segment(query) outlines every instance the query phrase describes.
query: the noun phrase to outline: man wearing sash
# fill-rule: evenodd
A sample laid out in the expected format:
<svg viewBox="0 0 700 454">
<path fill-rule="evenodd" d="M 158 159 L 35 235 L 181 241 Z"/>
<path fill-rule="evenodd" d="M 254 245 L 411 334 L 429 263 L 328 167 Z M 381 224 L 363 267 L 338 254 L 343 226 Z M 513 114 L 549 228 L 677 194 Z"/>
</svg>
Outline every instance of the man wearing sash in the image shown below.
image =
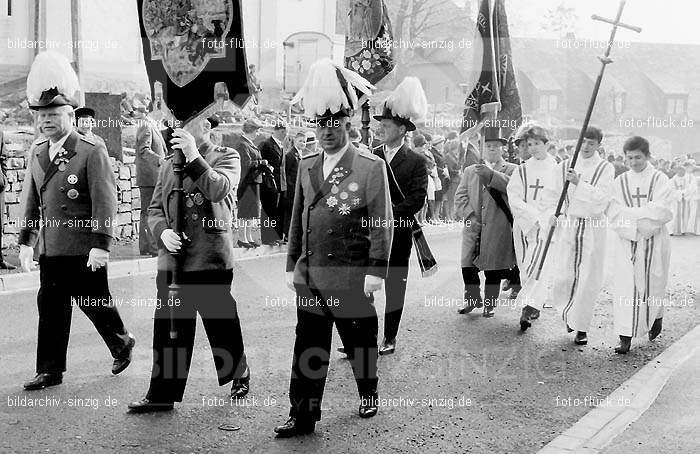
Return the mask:
<svg viewBox="0 0 700 454">
<path fill-rule="evenodd" d="M 650 154 L 648 140 L 636 136 L 626 140 L 623 149 L 631 170 L 615 178 L 613 200 L 608 211 L 614 235 L 615 258 L 614 319 L 615 330 L 620 338 L 620 344 L 615 349 L 616 353 L 624 354 L 629 351 L 632 337 L 648 336 L 650 341 L 658 336 L 662 328 L 663 306 L 667 288 L 670 258 L 670 239 L 666 225 L 672 218 L 671 208 L 674 194 L 668 177 L 649 163 Z"/>
<path fill-rule="evenodd" d="M 603 138 L 602 130 L 590 126 L 585 132 L 581 155 L 572 171 L 568 159 L 562 163 L 563 178 L 571 183 L 566 200 L 567 206 L 564 217 L 560 218 L 557 228 L 558 248 L 557 272 L 554 282 L 553 293 L 563 304 L 562 316 L 569 332 L 576 331 L 575 343 L 579 345 L 587 345 L 587 334 L 593 313 L 593 308 L 602 285 L 603 279 L 607 227 L 605 213 L 611 198 L 615 170 L 613 165 L 600 157 L 598 150 Z"/>
<path fill-rule="evenodd" d="M 522 288 L 516 299 L 517 304 L 523 307 L 520 324 L 523 331 L 532 325 L 530 321 L 538 318 L 540 313 L 538 307 L 542 307 L 549 295 L 547 280 L 551 274 L 546 271 L 551 265 L 543 269 L 539 283 L 535 280 L 549 229 L 556 222 L 554 215 L 559 197 L 563 186 L 560 167 L 552 156 L 547 152 L 548 134 L 544 128 L 534 125 L 526 131 L 524 138 L 527 142 L 527 148 L 532 157 L 519 166 L 507 185 L 507 195 L 514 218 L 513 233 L 514 241 L 522 252 L 522 262 L 519 266 L 521 276 Z M 546 260 L 550 265 L 552 260 Z"/>
</svg>

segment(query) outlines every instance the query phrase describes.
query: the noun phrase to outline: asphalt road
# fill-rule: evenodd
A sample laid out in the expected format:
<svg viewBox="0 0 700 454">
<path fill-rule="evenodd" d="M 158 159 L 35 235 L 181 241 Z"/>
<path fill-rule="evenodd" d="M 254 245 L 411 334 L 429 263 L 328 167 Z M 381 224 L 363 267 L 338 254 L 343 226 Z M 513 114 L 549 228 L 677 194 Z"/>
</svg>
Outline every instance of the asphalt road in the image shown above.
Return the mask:
<svg viewBox="0 0 700 454">
<path fill-rule="evenodd" d="M 521 335 L 518 330 L 519 308 L 501 306 L 492 320 L 476 314 L 456 315 L 462 290 L 458 258 L 459 234 L 455 231 L 428 236 L 442 269 L 433 277 L 421 279 L 413 260 L 406 305 L 396 355 L 380 358 L 380 395 L 385 405 L 374 419 L 363 420 L 358 417 L 356 391 L 349 364 L 334 352 L 324 400 L 324 416 L 314 436 L 288 440 L 274 440 L 272 427 L 286 420 L 288 409 L 287 395 L 295 322 L 292 293 L 283 285 L 283 256 L 237 263 L 234 284 L 252 376 L 251 392 L 245 405 L 230 405 L 227 388 L 218 388 L 209 348 L 200 323 L 185 401 L 169 414 L 126 415 L 126 403 L 144 396 L 150 374 L 153 307 L 147 299 L 155 296 L 154 276 L 141 276 L 111 280 L 112 295 L 122 300 L 121 312 L 127 326 L 137 338 L 133 364 L 119 377 L 110 376 L 111 356 L 87 318 L 75 312 L 69 349 L 68 370 L 61 386 L 33 393 L 24 392 L 20 385 L 34 374 L 36 331 L 36 290 L 0 296 L 0 452 L 237 452 L 256 453 L 295 452 L 534 452 L 566 429 L 657 354 L 699 322 L 695 299 L 700 258 L 700 238 L 674 238 L 670 289 L 677 305 L 668 309 L 662 335 L 654 342 L 636 341 L 629 356 L 616 356 L 612 350 L 617 340 L 612 328 L 610 295 L 604 292 L 599 298 L 587 347 L 577 347 L 566 333 L 557 309 L 546 309 L 534 327 Z M 235 431 L 219 430 L 222 423 L 241 427 Z M 377 299 L 378 312 L 383 313 L 383 297 Z M 614 279 L 614 269 L 606 273 Z"/>
</svg>

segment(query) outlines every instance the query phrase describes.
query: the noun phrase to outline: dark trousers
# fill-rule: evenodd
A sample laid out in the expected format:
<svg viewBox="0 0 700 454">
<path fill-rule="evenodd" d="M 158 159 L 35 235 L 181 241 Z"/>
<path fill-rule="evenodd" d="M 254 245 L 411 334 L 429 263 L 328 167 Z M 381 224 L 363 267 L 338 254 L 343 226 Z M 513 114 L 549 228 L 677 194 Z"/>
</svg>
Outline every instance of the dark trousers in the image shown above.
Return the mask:
<svg viewBox="0 0 700 454">
<path fill-rule="evenodd" d="M 333 325 L 335 324 L 351 364 L 360 398 L 369 399 L 376 395 L 378 379 L 377 374 L 377 359 L 378 355 L 377 342 L 378 322 L 372 296 L 366 298 L 362 288 L 348 291 L 328 291 L 312 289 L 305 286 L 297 286 L 297 324 L 289 392 L 291 408 L 289 416 L 308 421 L 319 421 L 321 416 L 321 406 L 329 362 Z"/>
<path fill-rule="evenodd" d="M 153 238 L 152 233 L 148 224 L 148 208 L 151 202 L 154 190 L 154 187 L 139 187 L 141 209 L 139 225 L 139 251 L 141 255 L 146 255 L 157 254 L 158 250 L 157 245 L 157 239 Z"/>
<path fill-rule="evenodd" d="M 117 309 L 113 306 L 108 285 L 106 266 L 94 272 L 86 266 L 88 256 L 48 257 L 43 255 L 39 257 L 40 271 L 40 285 L 37 300 L 39 318 L 36 369 L 36 373 L 63 373 L 66 369 L 66 353 L 69 339 L 73 305 L 78 306 L 93 324 L 109 349 L 113 358 L 118 358 L 128 343 L 128 335 Z"/>
<path fill-rule="evenodd" d="M 384 338 L 389 341 L 395 339 L 398 332 L 404 306 L 410 255 L 412 246 L 412 233 L 410 228 L 404 227 L 395 227 L 390 256 L 388 273 L 385 283 L 385 297 L 386 301 L 384 327 Z"/>
<path fill-rule="evenodd" d="M 236 303 L 231 294 L 232 270 L 209 270 L 183 273 L 181 291 L 176 301 L 168 301 L 169 285 L 172 279 L 172 272 L 159 271 L 156 278 L 158 304 L 154 317 L 153 346 L 153 365 L 150 386 L 146 397 L 153 402 L 181 402 L 183 397 L 192 357 L 195 336 L 197 311 L 200 314 L 212 351 L 217 372 L 219 385 L 223 385 L 235 379 L 246 376 L 247 364 Z M 174 316 L 174 328 L 177 334 L 176 339 L 170 339 L 170 311 L 172 305 Z"/>
<path fill-rule="evenodd" d="M 270 245 L 282 239 L 284 231 L 283 221 L 283 211 L 280 206 L 280 194 L 261 188 L 260 192 L 262 209 L 261 216 L 261 240 L 262 244 Z"/>
<path fill-rule="evenodd" d="M 512 270 L 489 270 L 484 272 L 485 276 L 485 287 L 483 303 L 485 307 L 496 308 L 498 299 L 500 291 L 500 284 L 502 279 L 510 278 Z M 479 269 L 475 267 L 462 267 L 462 275 L 465 287 L 464 299 L 467 306 L 473 306 L 482 301 L 480 287 Z"/>
</svg>

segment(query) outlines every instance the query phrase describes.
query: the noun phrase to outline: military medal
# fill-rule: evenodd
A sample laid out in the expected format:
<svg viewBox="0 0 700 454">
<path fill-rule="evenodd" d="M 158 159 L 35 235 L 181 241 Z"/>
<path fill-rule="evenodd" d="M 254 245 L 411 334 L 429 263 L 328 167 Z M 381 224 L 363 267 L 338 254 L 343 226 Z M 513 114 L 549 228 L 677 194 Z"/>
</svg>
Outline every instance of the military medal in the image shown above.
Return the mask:
<svg viewBox="0 0 700 454">
<path fill-rule="evenodd" d="M 356 192 L 359 188 L 359 187 L 358 183 L 354 182 L 351 182 L 348 187 L 351 192 Z"/>
<path fill-rule="evenodd" d="M 338 201 L 336 197 L 332 196 L 327 199 L 327 205 L 331 208 L 335 207 L 338 203 Z"/>
<path fill-rule="evenodd" d="M 77 199 L 77 198 L 79 194 L 77 190 L 75 189 L 70 189 L 67 193 L 68 198 L 73 199 L 71 200 Z"/>
<path fill-rule="evenodd" d="M 62 172 L 64 172 L 66 169 L 66 164 L 63 162 L 61 162 L 58 166 L 58 170 Z"/>
<path fill-rule="evenodd" d="M 188 197 L 185 203 L 188 208 L 192 208 L 194 205 L 194 203 L 192 199 Z"/>
<path fill-rule="evenodd" d="M 78 179 L 76 175 L 74 174 L 70 174 L 67 179 L 68 183 L 74 185 L 77 183 Z"/>
<path fill-rule="evenodd" d="M 196 193 L 195 195 L 194 193 L 193 199 L 194 203 L 199 206 L 203 204 L 204 202 L 204 198 L 202 194 L 203 193 Z"/>
<path fill-rule="evenodd" d="M 331 193 L 333 194 L 337 194 L 339 192 L 339 188 L 334 184 L 331 189 Z"/>
<path fill-rule="evenodd" d="M 197 213 L 193 213 L 192 215 L 192 219 L 193 221 L 197 221 L 199 219 L 199 215 Z"/>
<path fill-rule="evenodd" d="M 360 198 L 358 197 L 356 197 L 352 199 L 353 206 L 359 206 L 360 202 Z"/>
<path fill-rule="evenodd" d="M 351 210 L 349 206 L 347 204 L 343 203 L 339 208 L 339 213 L 344 216 L 345 216 L 349 214 Z"/>
<path fill-rule="evenodd" d="M 348 194 L 347 192 L 343 192 L 339 194 L 341 195 L 339 196 L 341 200 L 346 200 L 348 198 Z"/>
</svg>

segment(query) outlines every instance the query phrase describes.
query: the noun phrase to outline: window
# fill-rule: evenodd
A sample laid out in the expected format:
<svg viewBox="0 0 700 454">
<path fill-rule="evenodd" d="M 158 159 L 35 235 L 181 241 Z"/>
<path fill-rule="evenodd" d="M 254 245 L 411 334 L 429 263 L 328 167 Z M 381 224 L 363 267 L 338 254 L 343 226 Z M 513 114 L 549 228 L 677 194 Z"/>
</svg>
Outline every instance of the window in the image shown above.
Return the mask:
<svg viewBox="0 0 700 454">
<path fill-rule="evenodd" d="M 682 115 L 686 114 L 686 99 L 679 97 L 672 97 L 667 99 L 667 114 L 672 115 Z"/>
<path fill-rule="evenodd" d="M 555 112 L 558 108 L 558 99 L 557 95 L 553 94 L 545 94 L 540 96 L 540 110 L 547 112 Z"/>
</svg>

